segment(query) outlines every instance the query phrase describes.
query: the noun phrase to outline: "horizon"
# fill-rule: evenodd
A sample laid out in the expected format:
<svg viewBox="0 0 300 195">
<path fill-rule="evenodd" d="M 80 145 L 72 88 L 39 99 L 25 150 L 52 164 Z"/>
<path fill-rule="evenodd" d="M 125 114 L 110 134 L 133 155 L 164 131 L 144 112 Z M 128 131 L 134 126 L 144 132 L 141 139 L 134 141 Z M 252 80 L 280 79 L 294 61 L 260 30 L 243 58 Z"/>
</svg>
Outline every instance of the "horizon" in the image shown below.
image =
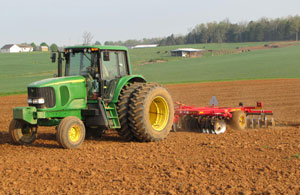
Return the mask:
<svg viewBox="0 0 300 195">
<path fill-rule="evenodd" d="M 98 41 L 103 45 L 105 41 L 112 41 L 141 40 L 144 38 L 163 38 L 172 34 L 177 35 L 185 35 L 193 28 L 200 23 L 219 22 L 228 19 L 231 23 L 235 23 L 257 21 L 262 18 L 273 19 L 299 15 L 300 1 L 294 0 L 288 0 L 283 3 L 279 0 L 266 0 L 264 1 L 254 0 L 247 4 L 248 1 L 234 0 L 229 0 L 225 2 L 221 2 L 217 0 L 213 0 L 209 2 L 201 2 L 194 0 L 183 3 L 188 6 L 183 6 L 182 2 L 177 0 L 161 2 L 157 0 L 149 2 L 141 2 L 136 0 L 132 0 L 128 3 L 118 0 L 114 0 L 109 2 L 103 1 L 92 0 L 85 2 L 75 2 L 68 0 L 62 2 L 57 0 L 43 2 L 43 5 L 38 5 L 36 0 L 29 0 L 25 2 L 20 0 L 12 2 L 4 2 L 0 9 L 4 16 L 0 19 L 2 26 L 0 45 L 1 47 L 7 44 L 35 43 L 37 45 L 45 41 L 49 46 L 53 43 L 62 46 L 82 44 L 82 37 L 84 32 L 90 32 L 93 36 L 92 43 Z M 94 22 L 99 20 L 99 24 Z"/>
</svg>

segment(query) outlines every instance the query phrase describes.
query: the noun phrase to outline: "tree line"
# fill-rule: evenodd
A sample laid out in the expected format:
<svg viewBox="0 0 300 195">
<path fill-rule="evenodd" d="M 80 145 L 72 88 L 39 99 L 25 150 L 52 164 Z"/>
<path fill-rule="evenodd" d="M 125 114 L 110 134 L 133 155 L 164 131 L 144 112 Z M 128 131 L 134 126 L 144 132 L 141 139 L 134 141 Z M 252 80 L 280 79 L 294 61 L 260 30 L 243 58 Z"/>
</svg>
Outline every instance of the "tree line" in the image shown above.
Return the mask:
<svg viewBox="0 0 300 195">
<path fill-rule="evenodd" d="M 33 42 L 30 44 L 32 46 L 34 51 L 40 50 L 39 49 L 39 47 L 46 46 L 47 47 L 52 51 L 57 51 L 58 49 L 58 48 L 57 44 L 53 43 L 49 46 L 46 42 L 39 43 L 41 44 L 38 46 Z"/>
<path fill-rule="evenodd" d="M 132 46 L 140 44 L 159 44 L 160 46 L 169 45 L 193 44 L 198 43 L 213 43 L 236 42 L 250 42 L 273 41 L 283 41 L 294 40 L 298 41 L 299 34 L 300 28 L 300 17 L 297 15 L 284 18 L 278 18 L 274 19 L 262 18 L 257 21 L 244 22 L 236 23 L 232 23 L 227 19 L 220 22 L 212 22 L 199 24 L 194 27 L 188 34 L 176 36 L 173 34 L 164 38 L 156 38 L 139 40 L 116 41 L 118 42 L 107 41 L 103 44 L 108 45 L 117 45 Z"/>
<path fill-rule="evenodd" d="M 121 45 L 129 47 L 137 45 L 146 44 L 157 44 L 163 39 L 159 38 L 145 38 L 141 40 L 134 40 L 134 39 L 123 41 L 115 41 L 117 42 L 111 41 L 106 41 L 105 40 L 104 45 Z"/>
</svg>

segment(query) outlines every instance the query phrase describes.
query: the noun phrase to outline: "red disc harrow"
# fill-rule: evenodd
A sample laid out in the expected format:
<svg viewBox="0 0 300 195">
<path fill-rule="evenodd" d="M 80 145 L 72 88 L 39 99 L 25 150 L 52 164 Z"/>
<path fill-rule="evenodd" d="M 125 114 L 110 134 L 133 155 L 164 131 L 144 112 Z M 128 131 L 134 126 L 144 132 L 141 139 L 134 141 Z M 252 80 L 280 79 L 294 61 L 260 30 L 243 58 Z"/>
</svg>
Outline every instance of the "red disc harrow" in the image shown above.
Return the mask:
<svg viewBox="0 0 300 195">
<path fill-rule="evenodd" d="M 218 134 L 226 132 L 226 124 L 228 124 L 234 129 L 241 130 L 247 128 L 259 128 L 263 127 L 266 128 L 275 126 L 273 115 L 273 111 L 269 110 L 263 110 L 263 102 L 257 102 L 256 106 L 244 106 L 241 102 L 238 107 L 218 107 L 213 104 L 208 107 L 200 107 L 190 106 L 182 104 L 175 102 L 175 114 L 174 123 L 173 127 L 174 131 L 181 130 L 188 130 L 201 132 L 206 133 L 211 133 Z"/>
</svg>

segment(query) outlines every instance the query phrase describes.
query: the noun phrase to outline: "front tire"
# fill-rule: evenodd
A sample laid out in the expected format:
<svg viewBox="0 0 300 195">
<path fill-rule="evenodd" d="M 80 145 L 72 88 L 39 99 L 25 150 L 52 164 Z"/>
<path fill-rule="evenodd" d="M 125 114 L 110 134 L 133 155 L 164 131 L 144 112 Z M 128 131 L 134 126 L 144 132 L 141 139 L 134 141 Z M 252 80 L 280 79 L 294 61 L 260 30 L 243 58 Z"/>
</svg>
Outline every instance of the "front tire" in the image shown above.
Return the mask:
<svg viewBox="0 0 300 195">
<path fill-rule="evenodd" d="M 14 120 L 11 121 L 9 128 L 9 134 L 14 144 L 21 144 L 19 145 L 30 144 L 32 143 L 36 140 L 37 136 L 37 127 L 30 124 L 26 122 L 14 119 Z"/>
<path fill-rule="evenodd" d="M 58 142 L 63 148 L 67 149 L 78 148 L 83 142 L 85 138 L 85 134 L 86 132 L 85 127 L 82 121 L 78 118 L 73 116 L 69 116 L 61 120 L 57 128 L 56 137 Z"/>
<path fill-rule="evenodd" d="M 168 135 L 172 127 L 173 122 L 174 118 L 174 107 L 172 99 L 169 93 L 166 89 L 162 87 L 157 84 L 153 84 L 147 83 L 140 88 L 135 91 L 131 100 L 129 114 L 129 123 L 130 127 L 136 138 L 140 141 L 146 142 L 153 141 L 159 141 L 165 139 Z"/>
</svg>

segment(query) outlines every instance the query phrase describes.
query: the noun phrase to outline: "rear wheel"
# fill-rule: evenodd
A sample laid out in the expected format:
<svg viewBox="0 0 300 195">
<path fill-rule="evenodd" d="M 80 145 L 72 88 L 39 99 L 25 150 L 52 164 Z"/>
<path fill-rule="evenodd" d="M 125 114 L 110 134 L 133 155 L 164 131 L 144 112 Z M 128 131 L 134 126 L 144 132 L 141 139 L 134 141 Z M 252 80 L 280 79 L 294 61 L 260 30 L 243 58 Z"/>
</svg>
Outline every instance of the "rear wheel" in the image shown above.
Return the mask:
<svg viewBox="0 0 300 195">
<path fill-rule="evenodd" d="M 26 122 L 17 120 L 12 120 L 9 127 L 9 134 L 14 144 L 30 144 L 34 142 L 36 140 L 37 136 L 37 127 L 30 124 Z"/>
<path fill-rule="evenodd" d="M 247 119 L 246 114 L 242 111 L 236 111 L 231 115 L 233 115 L 231 119 L 230 120 L 230 124 L 233 129 L 240 130 L 244 130 L 246 128 L 247 124 Z"/>
<path fill-rule="evenodd" d="M 58 142 L 63 148 L 70 149 L 79 147 L 83 142 L 85 137 L 85 127 L 82 121 L 78 118 L 73 116 L 69 116 L 61 120 L 57 128 L 56 137 Z"/>
<path fill-rule="evenodd" d="M 121 128 L 117 129 L 118 134 L 123 138 L 128 141 L 132 141 L 136 139 L 135 138 L 134 134 L 131 130 L 128 119 L 129 115 L 128 113 L 130 100 L 132 97 L 135 90 L 142 86 L 143 83 L 130 83 L 123 88 L 120 93 L 117 104 L 117 110 L 119 118 L 120 124 L 121 124 Z"/>
<path fill-rule="evenodd" d="M 147 83 L 140 88 L 135 91 L 131 100 L 129 114 L 129 124 L 136 138 L 140 141 L 158 141 L 162 140 L 167 137 L 172 127 L 173 122 L 174 118 L 174 108 L 172 99 L 169 93 L 166 89 L 162 87 L 157 84 L 153 84 Z"/>
</svg>

